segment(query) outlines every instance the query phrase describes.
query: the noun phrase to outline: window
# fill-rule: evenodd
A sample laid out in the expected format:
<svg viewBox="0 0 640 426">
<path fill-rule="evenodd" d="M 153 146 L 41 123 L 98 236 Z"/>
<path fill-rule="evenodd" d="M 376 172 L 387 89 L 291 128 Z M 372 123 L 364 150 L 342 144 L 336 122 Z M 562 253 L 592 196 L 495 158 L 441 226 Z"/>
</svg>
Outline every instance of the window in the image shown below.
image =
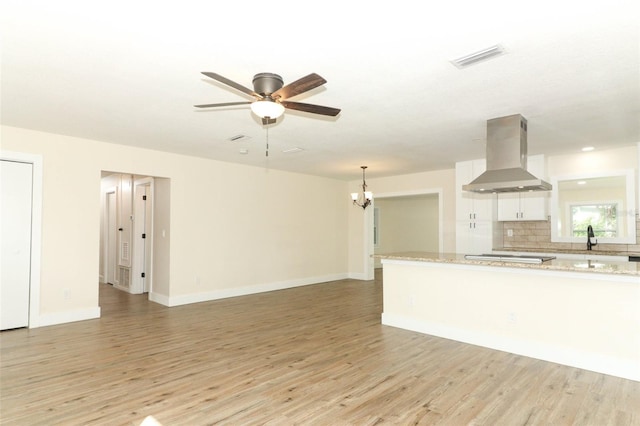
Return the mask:
<svg viewBox="0 0 640 426">
<path fill-rule="evenodd" d="M 609 203 L 574 204 L 570 205 L 571 213 L 570 219 L 571 223 L 572 236 L 587 238 L 587 228 L 590 224 L 593 229 L 595 237 L 612 237 L 614 238 L 618 236 L 618 204 L 614 202 Z"/>
<path fill-rule="evenodd" d="M 591 225 L 600 243 L 611 244 L 636 244 L 636 172 L 633 168 L 551 177 L 553 188 L 551 195 L 551 242 L 585 243 L 586 239 L 586 228 Z"/>
</svg>

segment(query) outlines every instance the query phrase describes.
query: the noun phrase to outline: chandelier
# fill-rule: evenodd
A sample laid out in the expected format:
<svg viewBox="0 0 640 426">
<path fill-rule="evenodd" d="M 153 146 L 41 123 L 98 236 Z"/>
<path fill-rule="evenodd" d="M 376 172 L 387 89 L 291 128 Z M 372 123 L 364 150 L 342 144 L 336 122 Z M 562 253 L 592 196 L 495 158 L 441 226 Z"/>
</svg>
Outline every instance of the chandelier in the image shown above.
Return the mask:
<svg viewBox="0 0 640 426">
<path fill-rule="evenodd" d="M 351 193 L 352 201 L 353 199 L 353 204 L 363 208 L 364 209 L 371 204 L 372 198 L 372 192 L 366 190 L 367 187 L 365 179 L 365 171 L 368 166 L 361 166 L 363 175 L 362 194 L 355 193 Z"/>
</svg>

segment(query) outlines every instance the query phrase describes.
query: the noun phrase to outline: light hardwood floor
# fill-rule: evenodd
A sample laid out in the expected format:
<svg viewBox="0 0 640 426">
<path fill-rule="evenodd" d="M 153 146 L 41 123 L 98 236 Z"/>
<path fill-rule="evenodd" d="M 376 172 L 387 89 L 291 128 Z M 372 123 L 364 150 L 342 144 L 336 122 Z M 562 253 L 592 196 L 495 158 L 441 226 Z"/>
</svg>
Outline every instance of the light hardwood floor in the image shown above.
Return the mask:
<svg viewBox="0 0 640 426">
<path fill-rule="evenodd" d="M 346 280 L 273 292 L 171 308 L 148 302 L 146 295 L 132 296 L 101 283 L 100 290 L 101 319 L 29 330 L 23 329 L 0 333 L 0 424 L 9 425 L 138 425 L 146 415 L 152 415 L 164 425 L 247 424 L 290 425 L 372 425 L 376 424 L 469 425 L 640 425 L 640 383 L 380 325 L 382 299 L 380 278 L 369 282 Z"/>
</svg>

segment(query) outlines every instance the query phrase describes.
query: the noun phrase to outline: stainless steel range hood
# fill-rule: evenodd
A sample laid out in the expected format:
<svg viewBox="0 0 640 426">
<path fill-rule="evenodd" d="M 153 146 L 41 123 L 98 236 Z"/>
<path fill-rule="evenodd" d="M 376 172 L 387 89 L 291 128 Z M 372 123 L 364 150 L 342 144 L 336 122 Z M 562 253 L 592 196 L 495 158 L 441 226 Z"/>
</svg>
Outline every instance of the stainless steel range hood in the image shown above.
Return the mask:
<svg viewBox="0 0 640 426">
<path fill-rule="evenodd" d="M 519 114 L 492 119 L 487 121 L 486 171 L 468 184 L 462 186 L 462 190 L 481 193 L 510 192 L 546 191 L 553 189 L 550 184 L 536 177 L 527 171 L 527 120 Z"/>
</svg>

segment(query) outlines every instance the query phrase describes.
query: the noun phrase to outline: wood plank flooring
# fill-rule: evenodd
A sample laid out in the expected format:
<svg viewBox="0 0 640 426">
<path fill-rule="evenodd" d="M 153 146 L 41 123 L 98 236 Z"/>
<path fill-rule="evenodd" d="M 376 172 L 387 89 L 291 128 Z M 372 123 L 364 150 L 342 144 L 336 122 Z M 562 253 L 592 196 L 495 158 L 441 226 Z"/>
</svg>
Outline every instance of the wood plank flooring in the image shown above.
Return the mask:
<svg viewBox="0 0 640 426">
<path fill-rule="evenodd" d="M 149 414 L 165 425 L 379 425 L 640 425 L 640 383 L 380 325 L 382 290 L 380 278 L 367 282 L 348 280 L 171 308 L 148 302 L 146 295 L 129 295 L 104 284 L 99 285 L 102 318 L 65 325 L 0 332 L 0 425 L 138 425 Z"/>
</svg>

